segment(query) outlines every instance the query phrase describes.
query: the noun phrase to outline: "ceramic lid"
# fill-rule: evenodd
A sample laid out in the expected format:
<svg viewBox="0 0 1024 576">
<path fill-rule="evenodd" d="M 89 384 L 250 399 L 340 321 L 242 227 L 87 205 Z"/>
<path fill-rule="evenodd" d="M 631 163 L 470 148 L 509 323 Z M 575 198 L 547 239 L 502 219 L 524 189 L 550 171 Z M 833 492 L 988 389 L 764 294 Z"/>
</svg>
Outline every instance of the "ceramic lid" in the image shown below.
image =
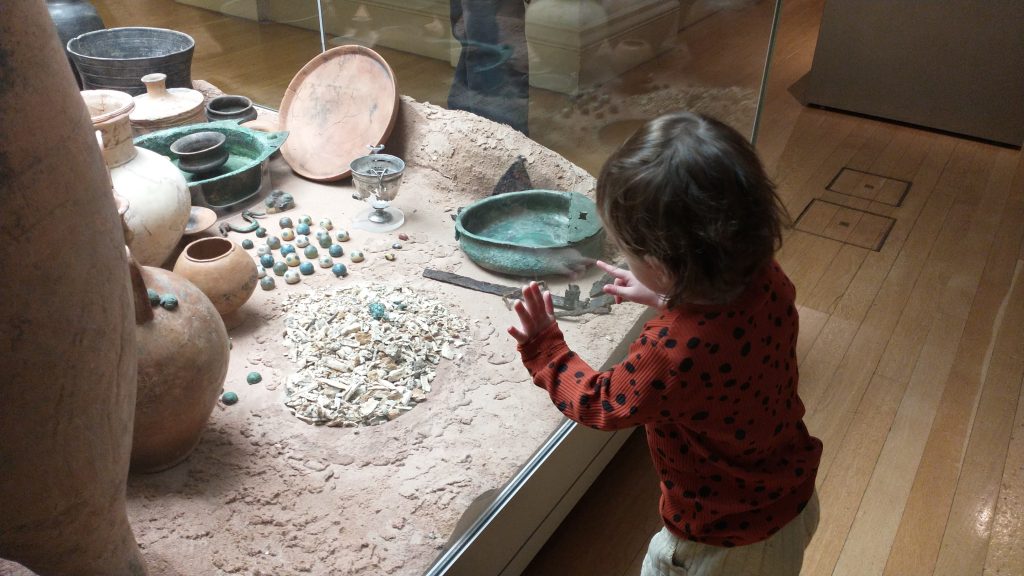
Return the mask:
<svg viewBox="0 0 1024 576">
<path fill-rule="evenodd" d="M 282 155 L 297 174 L 315 181 L 333 181 L 350 175 L 350 162 L 365 155 L 367 144 L 382 144 L 390 134 L 398 114 L 399 104 L 394 74 L 384 59 L 371 49 L 356 45 L 347 45 L 331 49 L 315 57 L 301 69 L 288 86 L 279 113 L 280 128 L 291 133 L 281 149 Z"/>
<path fill-rule="evenodd" d="M 135 103 L 135 109 L 130 115 L 131 122 L 141 126 L 157 124 L 162 125 L 172 124 L 176 121 L 188 119 L 204 111 L 205 98 L 201 92 L 187 88 L 165 88 L 166 75 L 162 73 L 153 73 L 142 77 L 142 81 L 146 87 L 147 93 L 134 97 Z"/>
</svg>

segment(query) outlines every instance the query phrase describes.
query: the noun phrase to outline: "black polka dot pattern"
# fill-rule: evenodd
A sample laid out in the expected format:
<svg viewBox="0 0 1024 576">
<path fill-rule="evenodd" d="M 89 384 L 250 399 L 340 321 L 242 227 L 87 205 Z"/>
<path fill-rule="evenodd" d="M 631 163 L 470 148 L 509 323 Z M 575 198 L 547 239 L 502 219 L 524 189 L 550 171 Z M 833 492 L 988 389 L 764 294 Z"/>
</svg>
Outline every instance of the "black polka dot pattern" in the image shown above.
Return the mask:
<svg viewBox="0 0 1024 576">
<path fill-rule="evenodd" d="M 587 426 L 606 430 L 645 425 L 654 465 L 661 478 L 661 513 L 667 527 L 680 537 L 718 546 L 740 546 L 763 540 L 797 515 L 812 495 L 822 443 L 810 435 L 802 421 L 804 408 L 797 394 L 798 379 L 795 350 L 799 318 L 794 304 L 795 290 L 778 266 L 767 266 L 736 301 L 724 306 L 679 306 L 650 321 L 623 361 L 606 372 L 597 372 L 568 348 L 557 323 L 519 349 L 535 384 L 546 389 L 555 405 L 564 415 Z"/>
</svg>

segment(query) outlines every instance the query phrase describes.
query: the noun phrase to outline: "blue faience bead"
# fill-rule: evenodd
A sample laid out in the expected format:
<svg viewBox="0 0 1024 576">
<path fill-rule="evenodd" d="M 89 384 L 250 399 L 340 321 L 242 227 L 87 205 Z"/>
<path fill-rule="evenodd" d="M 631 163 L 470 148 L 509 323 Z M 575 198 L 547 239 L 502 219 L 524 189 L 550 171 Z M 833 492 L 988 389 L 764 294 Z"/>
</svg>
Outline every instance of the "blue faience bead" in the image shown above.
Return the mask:
<svg viewBox="0 0 1024 576">
<path fill-rule="evenodd" d="M 344 253 L 343 249 L 340 244 L 332 244 L 329 248 L 329 255 L 336 258 L 341 257 Z"/>
<path fill-rule="evenodd" d="M 263 238 L 267 236 L 268 233 L 265 227 L 258 227 L 255 231 L 255 235 L 259 238 Z"/>
<path fill-rule="evenodd" d="M 282 256 L 286 256 L 286 255 L 291 253 L 295 253 L 296 251 L 295 247 L 291 244 L 286 244 L 281 246 L 280 252 Z"/>
<path fill-rule="evenodd" d="M 293 227 L 293 223 L 291 217 L 281 217 L 279 220 L 279 227 L 283 229 L 288 229 Z"/>
<path fill-rule="evenodd" d="M 337 277 L 344 277 L 348 275 L 347 267 L 343 264 L 339 263 L 338 264 L 334 264 L 331 271 Z"/>
<path fill-rule="evenodd" d="M 159 294 L 155 290 L 151 289 L 147 289 L 147 295 L 149 299 L 151 306 L 156 306 L 160 304 L 161 298 Z"/>
<path fill-rule="evenodd" d="M 299 271 L 304 275 L 312 275 L 315 270 L 311 262 L 302 262 L 299 267 Z"/>
<path fill-rule="evenodd" d="M 305 257 L 309 259 L 313 259 L 317 258 L 319 254 L 317 248 L 311 245 L 305 246 L 304 253 Z"/>
<path fill-rule="evenodd" d="M 242 240 L 241 244 L 244 249 L 251 249 L 255 246 L 252 240 L 247 238 Z"/>
<path fill-rule="evenodd" d="M 266 241 L 267 245 L 272 249 L 276 249 L 280 248 L 281 244 L 281 240 L 275 236 L 269 236 Z"/>
<path fill-rule="evenodd" d="M 260 257 L 260 264 L 265 268 L 272 268 L 274 264 L 274 257 L 270 254 L 265 254 Z"/>
<path fill-rule="evenodd" d="M 175 310 L 178 306 L 178 301 L 176 297 L 170 294 L 164 294 L 160 299 L 160 305 L 165 309 L 171 311 Z"/>
<path fill-rule="evenodd" d="M 276 285 L 274 278 L 270 276 L 266 276 L 260 279 L 260 285 L 262 289 L 266 291 L 273 290 Z"/>
<path fill-rule="evenodd" d="M 308 235 L 310 232 L 310 225 L 305 223 L 301 223 L 297 225 L 295 230 L 297 234 Z"/>
<path fill-rule="evenodd" d="M 238 402 L 239 398 L 237 394 L 233 392 L 228 391 L 223 393 L 221 397 L 221 401 L 226 405 L 232 405 Z"/>
<path fill-rule="evenodd" d="M 260 373 L 254 371 L 247 374 L 246 380 L 248 384 L 253 385 L 258 383 L 262 381 L 262 377 Z"/>
<path fill-rule="evenodd" d="M 273 266 L 273 272 L 278 276 L 284 276 L 285 272 L 288 270 L 288 266 L 285 262 L 281 261 L 276 261 Z"/>
<path fill-rule="evenodd" d="M 369 310 L 371 317 L 377 320 L 383 319 L 386 315 L 386 308 L 382 303 L 378 302 L 373 302 L 369 304 Z"/>
</svg>

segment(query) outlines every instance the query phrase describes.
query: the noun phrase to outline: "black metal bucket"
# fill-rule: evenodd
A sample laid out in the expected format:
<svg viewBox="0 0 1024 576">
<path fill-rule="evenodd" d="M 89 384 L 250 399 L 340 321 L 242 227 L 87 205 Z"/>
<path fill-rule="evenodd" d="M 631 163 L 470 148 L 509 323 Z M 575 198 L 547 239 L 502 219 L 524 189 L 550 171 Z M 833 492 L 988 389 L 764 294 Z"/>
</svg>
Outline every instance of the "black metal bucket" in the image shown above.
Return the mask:
<svg viewBox="0 0 1024 576">
<path fill-rule="evenodd" d="M 134 96 L 147 92 L 141 80 L 143 75 L 160 72 L 167 75 L 166 86 L 191 88 L 191 64 L 195 43 L 192 37 L 184 33 L 168 29 L 140 27 L 127 27 L 99 30 L 83 34 L 71 39 L 67 45 L 67 50 L 79 72 L 84 89 L 110 89 L 126 92 Z"/>
</svg>

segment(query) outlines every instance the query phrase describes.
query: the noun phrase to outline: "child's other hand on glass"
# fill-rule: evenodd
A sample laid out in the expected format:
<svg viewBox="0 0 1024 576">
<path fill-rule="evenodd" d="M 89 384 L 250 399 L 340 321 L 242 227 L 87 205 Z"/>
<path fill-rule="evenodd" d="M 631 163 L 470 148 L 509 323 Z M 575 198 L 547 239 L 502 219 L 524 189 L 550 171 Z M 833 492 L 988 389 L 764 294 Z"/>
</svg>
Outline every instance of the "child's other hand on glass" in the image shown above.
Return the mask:
<svg viewBox="0 0 1024 576">
<path fill-rule="evenodd" d="M 658 293 L 639 281 L 632 271 L 616 267 L 603 261 L 598 260 L 596 263 L 598 267 L 614 277 L 614 283 L 603 286 L 603 291 L 607 294 L 614 296 L 617 304 L 627 301 L 645 305 L 656 308 L 664 308 L 664 298 Z"/>
<path fill-rule="evenodd" d="M 542 290 L 537 282 L 532 282 L 522 289 L 522 298 L 515 301 L 513 307 L 519 318 L 521 327 L 514 326 L 508 327 L 508 332 L 521 345 L 525 344 L 556 322 L 551 292 Z"/>
</svg>

